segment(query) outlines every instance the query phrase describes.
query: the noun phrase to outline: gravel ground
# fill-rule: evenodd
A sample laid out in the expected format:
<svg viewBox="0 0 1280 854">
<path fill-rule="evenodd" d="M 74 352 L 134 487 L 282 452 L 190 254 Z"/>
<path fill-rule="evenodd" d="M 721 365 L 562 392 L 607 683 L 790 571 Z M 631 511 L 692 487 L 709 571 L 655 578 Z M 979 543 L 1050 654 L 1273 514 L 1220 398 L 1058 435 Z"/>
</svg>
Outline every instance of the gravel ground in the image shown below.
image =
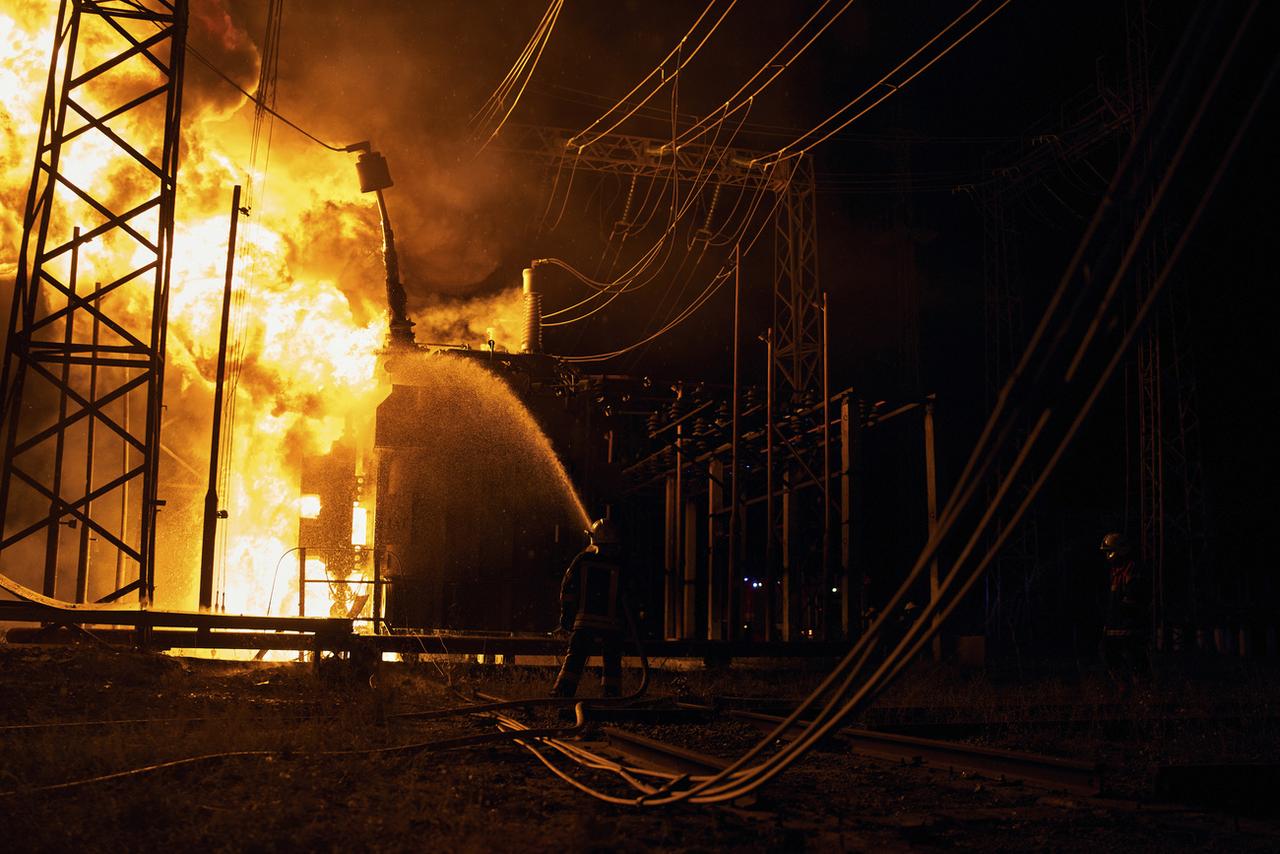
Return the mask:
<svg viewBox="0 0 1280 854">
<path fill-rule="evenodd" d="M 765 788 L 748 807 L 647 809 L 601 804 L 555 779 L 531 754 L 516 746 L 488 746 L 441 753 L 316 756 L 317 751 L 369 748 L 492 731 L 491 724 L 476 718 L 414 723 L 387 717 L 393 711 L 454 706 L 459 700 L 440 680 L 512 697 L 542 694 L 552 674 L 542 669 L 384 664 L 373 688 L 337 667 L 182 659 L 84 646 L 0 647 L 0 823 L 7 850 L 333 850 L 708 851 L 717 850 L 1162 850 L 1276 851 L 1280 846 L 1280 822 L 1123 801 L 1074 798 L 1030 788 L 869 760 L 840 752 L 817 752 Z M 1266 725 L 1197 732 L 1195 738 L 1155 723 L 1137 738 L 1114 743 L 1091 731 L 1004 730 L 984 742 L 1105 761 L 1130 768 L 1123 796 L 1141 795 L 1147 768 L 1158 761 L 1255 758 L 1278 743 Z M 931 716 L 938 720 L 1005 719 L 1033 704 L 1072 703 L 1082 717 L 1107 706 L 1104 686 L 1065 683 L 1001 684 L 970 674 L 926 667 L 900 685 L 871 716 Z M 799 697 L 822 676 L 813 669 L 655 672 L 653 692 L 693 696 Z M 1136 717 L 1143 708 L 1165 709 L 1175 693 L 1185 709 L 1210 708 L 1231 700 L 1263 722 L 1275 692 L 1274 673 L 1236 674 L 1222 684 L 1170 685 L 1126 706 Z M 730 758 L 755 741 L 755 732 L 736 723 L 632 727 L 646 735 Z M 272 751 L 272 755 L 223 757 L 51 791 L 31 789 L 224 751 Z M 590 771 L 582 778 L 622 795 L 612 776 Z"/>
</svg>

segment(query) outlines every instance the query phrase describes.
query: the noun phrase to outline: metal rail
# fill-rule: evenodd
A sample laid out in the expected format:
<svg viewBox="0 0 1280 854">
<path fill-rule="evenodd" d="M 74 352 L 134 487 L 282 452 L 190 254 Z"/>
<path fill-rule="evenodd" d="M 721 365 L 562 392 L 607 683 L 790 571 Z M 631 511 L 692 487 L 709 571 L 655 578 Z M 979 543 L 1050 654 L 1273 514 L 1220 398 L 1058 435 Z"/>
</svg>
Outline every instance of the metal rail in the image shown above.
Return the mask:
<svg viewBox="0 0 1280 854">
<path fill-rule="evenodd" d="M 92 609 L 59 610 L 21 602 L 0 602 L 0 621 L 64 625 L 147 626 L 174 631 L 154 631 L 147 645 L 158 648 L 239 648 L 295 650 L 301 648 L 294 632 L 323 632 L 351 634 L 351 618 L 307 618 L 288 616 L 201 614 L 186 612 Z M 518 657 L 563 655 L 565 640 L 543 634 L 499 634 L 434 632 L 421 634 L 357 635 L 362 643 L 380 652 L 406 654 L 503 656 L 506 664 Z M 835 658 L 848 645 L 814 641 L 796 643 L 692 640 L 683 641 L 649 640 L 642 645 L 649 658 L 681 658 L 727 660 L 735 658 Z M 13 628 L 5 636 L 12 643 L 48 642 L 50 638 L 43 629 Z M 95 636 L 108 643 L 132 645 L 136 640 L 133 630 L 94 629 Z M 234 629 L 238 632 L 198 632 L 191 629 Z M 241 632 L 259 629 L 251 644 Z"/>
</svg>

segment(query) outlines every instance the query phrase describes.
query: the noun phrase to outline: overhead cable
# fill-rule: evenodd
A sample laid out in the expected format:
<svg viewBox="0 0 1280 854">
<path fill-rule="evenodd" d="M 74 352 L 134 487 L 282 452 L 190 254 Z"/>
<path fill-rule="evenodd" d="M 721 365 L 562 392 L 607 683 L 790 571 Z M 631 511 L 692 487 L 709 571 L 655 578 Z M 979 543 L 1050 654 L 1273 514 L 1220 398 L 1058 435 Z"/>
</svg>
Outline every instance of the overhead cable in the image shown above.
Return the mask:
<svg viewBox="0 0 1280 854">
<path fill-rule="evenodd" d="M 891 83 L 891 78 L 927 50 L 968 17 L 987 0 L 977 0 L 941 30 L 880 79 L 813 128 L 759 162 L 776 162 L 801 156 L 838 133 L 900 90 L 963 42 L 1008 5 L 1013 0 L 1003 0 L 972 26 L 903 80 Z M 830 124 L 837 121 L 880 87 L 886 88 L 884 92 L 871 103 L 812 141 L 802 145 L 806 140 Z"/>
<path fill-rule="evenodd" d="M 286 117 L 264 102 L 262 98 L 247 91 L 202 54 L 188 42 L 186 46 L 187 52 L 204 65 L 217 76 L 263 110 L 283 122 L 288 126 L 317 144 L 332 151 L 339 152 L 347 152 L 348 148 L 341 146 L 336 146 L 324 141 Z"/>
<path fill-rule="evenodd" d="M 849 0 L 823 23 L 803 45 L 782 62 L 777 62 L 780 56 L 818 17 L 832 0 L 824 0 L 821 4 L 810 16 L 764 64 L 725 101 L 721 108 L 727 115 L 737 111 L 765 90 L 772 82 L 792 65 L 852 4 L 855 0 Z M 705 127 L 709 118 L 704 117 L 687 129 L 677 140 L 677 145 L 698 137 L 706 132 L 699 130 Z M 763 74 L 771 69 L 772 74 L 749 95 L 741 99 L 735 106 L 734 101 L 754 82 Z"/>
<path fill-rule="evenodd" d="M 523 80 L 519 82 L 519 87 L 506 110 L 498 120 L 481 145 L 477 153 L 482 152 L 498 134 L 518 104 L 536 69 L 538 63 L 550 39 L 551 34 L 563 5 L 564 0 L 552 0 L 551 4 L 517 62 L 504 80 L 490 97 L 491 107 L 482 108 L 482 112 L 491 113 L 501 110 L 512 87 L 523 75 Z"/>
<path fill-rule="evenodd" d="M 699 52 L 736 4 L 737 0 L 729 0 L 728 5 L 695 46 L 686 56 L 683 49 L 686 43 L 703 20 L 719 0 L 711 0 L 690 28 L 664 59 L 612 107 L 568 141 L 569 146 L 581 149 L 590 146 L 613 131 L 640 109 L 669 82 L 677 79 L 679 73 Z M 660 76 L 658 84 L 646 95 L 628 109 L 608 127 L 596 133 L 589 139 L 583 139 L 617 110 L 630 103 L 629 99 L 642 87 L 656 76 Z M 666 74 L 666 64 L 674 57 L 678 58 L 674 72 Z"/>
</svg>

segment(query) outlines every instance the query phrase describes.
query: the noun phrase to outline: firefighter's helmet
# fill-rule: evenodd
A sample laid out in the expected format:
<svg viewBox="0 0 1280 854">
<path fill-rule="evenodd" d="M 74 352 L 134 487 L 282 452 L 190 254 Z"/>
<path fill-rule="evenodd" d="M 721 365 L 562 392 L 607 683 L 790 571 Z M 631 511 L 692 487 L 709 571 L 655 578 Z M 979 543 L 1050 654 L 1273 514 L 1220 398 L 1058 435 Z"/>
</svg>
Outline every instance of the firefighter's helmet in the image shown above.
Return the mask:
<svg viewBox="0 0 1280 854">
<path fill-rule="evenodd" d="M 1116 532 L 1110 532 L 1103 537 L 1100 549 L 1109 561 L 1117 557 L 1126 556 L 1131 553 L 1131 546 L 1128 540 L 1122 533 Z"/>
<path fill-rule="evenodd" d="M 594 521 L 588 533 L 593 545 L 600 547 L 616 547 L 620 542 L 617 526 L 612 520 L 605 518 Z"/>
</svg>

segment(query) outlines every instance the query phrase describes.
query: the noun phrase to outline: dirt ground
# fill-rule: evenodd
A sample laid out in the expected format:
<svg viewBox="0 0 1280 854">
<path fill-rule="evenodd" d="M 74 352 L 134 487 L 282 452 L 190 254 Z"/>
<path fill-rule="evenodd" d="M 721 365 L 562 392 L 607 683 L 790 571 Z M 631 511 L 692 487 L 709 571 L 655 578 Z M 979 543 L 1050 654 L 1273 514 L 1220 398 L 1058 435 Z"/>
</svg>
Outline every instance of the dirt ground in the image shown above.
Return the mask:
<svg viewBox="0 0 1280 854">
<path fill-rule="evenodd" d="M 31 647 L 0 644 L 0 837 L 9 851 L 185 850 L 708 851 L 730 850 L 827 851 L 939 850 L 1268 851 L 1280 850 L 1280 820 L 1147 803 L 1151 767 L 1165 761 L 1276 760 L 1276 672 L 1239 670 L 1190 683 L 1173 681 L 1129 702 L 1130 717 L 1160 719 L 1116 741 L 1086 725 L 1060 731 L 1029 722 L 976 740 L 1105 762 L 1116 770 L 1110 799 L 1077 798 L 1030 787 L 869 760 L 841 752 L 816 752 L 770 785 L 747 807 L 640 808 L 604 805 L 562 783 L 518 745 L 486 746 L 441 753 L 323 756 L 317 752 L 375 747 L 492 731 L 492 723 L 474 718 L 417 723 L 388 717 L 391 712 L 458 705 L 452 688 L 526 697 L 543 693 L 552 675 L 548 669 L 400 663 L 382 665 L 373 686 L 338 669 L 301 664 L 188 659 L 84 645 Z M 1007 720 L 1035 705 L 1068 704 L 1083 718 L 1116 714 L 1104 685 L 1074 679 L 1003 683 L 985 676 L 927 667 L 901 682 L 872 714 L 890 718 L 896 709 L 932 709 L 934 720 Z M 780 670 L 656 671 L 652 691 L 687 696 L 801 697 L 822 673 L 792 668 Z M 755 737 L 739 727 L 687 725 L 638 728 L 655 737 L 731 758 Z M 1189 736 L 1169 728 L 1167 709 L 1220 711 L 1228 702 L 1247 723 Z M 205 754 L 237 751 L 272 751 L 179 765 L 61 789 L 33 789 Z M 618 794 L 628 792 L 607 775 L 573 768 L 566 769 Z"/>
</svg>

